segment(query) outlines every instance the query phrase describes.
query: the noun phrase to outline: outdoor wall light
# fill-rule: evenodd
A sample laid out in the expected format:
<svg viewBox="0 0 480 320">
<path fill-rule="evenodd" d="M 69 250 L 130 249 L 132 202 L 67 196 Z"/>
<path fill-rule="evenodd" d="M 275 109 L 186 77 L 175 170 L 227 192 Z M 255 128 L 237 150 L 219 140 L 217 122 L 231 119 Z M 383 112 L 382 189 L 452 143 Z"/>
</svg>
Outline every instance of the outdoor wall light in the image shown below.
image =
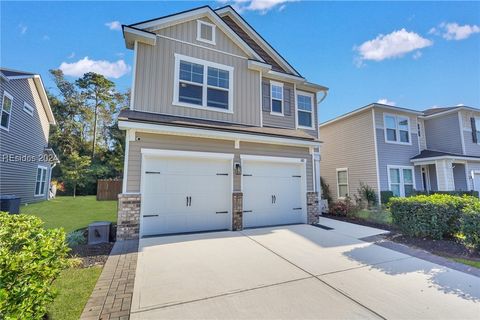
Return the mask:
<svg viewBox="0 0 480 320">
<path fill-rule="evenodd" d="M 234 171 L 236 175 L 241 175 L 242 173 L 242 171 L 241 164 L 237 162 L 235 163 L 234 164 Z"/>
</svg>

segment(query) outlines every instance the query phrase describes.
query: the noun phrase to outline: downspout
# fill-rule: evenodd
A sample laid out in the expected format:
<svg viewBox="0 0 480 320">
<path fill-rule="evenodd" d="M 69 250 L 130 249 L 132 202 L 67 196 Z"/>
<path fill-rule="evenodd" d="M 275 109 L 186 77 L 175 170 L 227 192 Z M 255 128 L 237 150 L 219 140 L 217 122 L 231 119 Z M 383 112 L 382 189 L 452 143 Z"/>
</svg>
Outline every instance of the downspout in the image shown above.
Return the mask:
<svg viewBox="0 0 480 320">
<path fill-rule="evenodd" d="M 321 159 L 320 146 L 318 149 L 318 158 L 314 156 L 314 161 L 313 165 L 315 174 L 315 186 L 316 186 L 315 190 L 318 194 L 320 200 L 321 198 L 322 193 L 320 180 L 321 174 L 320 176 L 321 168 L 320 163 Z M 328 94 L 328 89 L 322 89 L 321 92 L 323 92 L 323 97 L 317 101 L 317 105 L 318 106 L 324 101 Z M 317 131 L 317 137 L 320 141 L 320 129 L 318 125 L 317 126 L 318 130 Z M 317 171 L 315 167 L 318 160 L 318 169 Z M 318 112 L 319 108 L 317 106 L 317 112 Z M 318 119 L 318 114 L 317 116 L 317 121 Z"/>
</svg>

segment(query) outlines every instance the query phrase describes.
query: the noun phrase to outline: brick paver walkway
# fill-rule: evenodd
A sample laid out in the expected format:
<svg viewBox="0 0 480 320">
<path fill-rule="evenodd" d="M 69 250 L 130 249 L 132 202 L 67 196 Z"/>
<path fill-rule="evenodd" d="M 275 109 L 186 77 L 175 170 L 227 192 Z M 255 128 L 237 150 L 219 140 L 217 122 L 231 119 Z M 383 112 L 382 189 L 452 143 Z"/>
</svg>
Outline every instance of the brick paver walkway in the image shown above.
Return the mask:
<svg viewBox="0 0 480 320">
<path fill-rule="evenodd" d="M 138 240 L 124 240 L 116 242 L 105 265 L 93 291 L 84 309 L 80 319 L 83 320 L 125 320 L 129 319 L 134 285 L 137 260 Z"/>
</svg>

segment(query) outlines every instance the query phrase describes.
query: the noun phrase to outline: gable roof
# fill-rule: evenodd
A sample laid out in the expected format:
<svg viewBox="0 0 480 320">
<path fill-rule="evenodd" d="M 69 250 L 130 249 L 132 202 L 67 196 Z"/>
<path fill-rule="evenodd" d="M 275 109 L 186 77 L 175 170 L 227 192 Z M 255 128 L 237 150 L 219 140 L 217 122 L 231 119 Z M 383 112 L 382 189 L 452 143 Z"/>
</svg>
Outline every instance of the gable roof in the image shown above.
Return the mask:
<svg viewBox="0 0 480 320">
<path fill-rule="evenodd" d="M 52 110 L 40 75 L 28 72 L 16 70 L 8 68 L 0 67 L 0 71 L 1 77 L 7 81 L 11 81 L 21 79 L 33 79 L 36 88 L 41 100 L 44 109 L 50 124 L 56 124 Z"/>
<path fill-rule="evenodd" d="M 287 60 L 282 57 L 275 48 L 268 43 L 242 16 L 238 14 L 232 6 L 228 5 L 215 10 L 216 13 L 220 15 L 223 20 L 248 43 L 251 44 L 252 48 L 268 63 L 272 65 L 272 70 L 284 72 L 301 77 L 301 74 L 290 65 Z"/>
<path fill-rule="evenodd" d="M 207 5 L 173 14 L 168 15 L 132 24 L 123 27 L 124 37 L 128 43 L 127 35 L 128 37 L 129 28 L 135 29 L 138 31 L 142 30 L 151 33 L 153 31 L 168 27 L 198 18 L 206 16 L 216 24 L 218 28 L 224 32 L 226 36 L 230 38 L 235 43 L 246 53 L 250 56 L 260 61 L 265 62 L 260 55 L 259 55 L 236 33 L 229 27 L 211 7 Z"/>
</svg>

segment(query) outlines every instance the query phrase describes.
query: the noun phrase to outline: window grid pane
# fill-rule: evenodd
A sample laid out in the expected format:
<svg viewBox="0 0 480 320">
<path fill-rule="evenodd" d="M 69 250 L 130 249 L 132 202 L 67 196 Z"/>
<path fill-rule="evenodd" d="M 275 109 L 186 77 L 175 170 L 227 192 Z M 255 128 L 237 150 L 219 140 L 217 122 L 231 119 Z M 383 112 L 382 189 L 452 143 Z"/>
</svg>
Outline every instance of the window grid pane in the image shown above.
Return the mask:
<svg viewBox="0 0 480 320">
<path fill-rule="evenodd" d="M 208 67 L 208 85 L 228 89 L 229 87 L 229 72 L 227 71 L 211 67 Z"/>
<path fill-rule="evenodd" d="M 281 86 L 273 85 L 272 83 L 271 88 L 272 99 L 284 100 L 283 99 L 283 88 Z"/>
<path fill-rule="evenodd" d="M 298 123 L 300 126 L 311 127 L 312 127 L 312 116 L 310 112 L 300 111 L 298 113 Z"/>
<path fill-rule="evenodd" d="M 205 40 L 212 41 L 213 41 L 213 27 L 208 25 L 202 24 L 200 24 L 200 28 L 201 38 Z"/>
<path fill-rule="evenodd" d="M 228 109 L 228 99 L 229 93 L 228 91 L 211 88 L 208 88 L 207 93 L 207 106 L 217 108 L 224 109 Z"/>
<path fill-rule="evenodd" d="M 311 113 L 312 109 L 312 106 L 311 97 L 302 95 L 298 95 L 297 98 L 298 108 L 299 110 L 310 111 Z"/>
<path fill-rule="evenodd" d="M 180 80 L 182 80 L 199 83 L 202 84 L 203 82 L 203 65 L 187 62 L 182 60 L 181 62 L 180 60 Z"/>
<path fill-rule="evenodd" d="M 341 184 L 347 184 L 348 180 L 347 173 L 347 171 L 338 171 L 337 173 L 338 179 L 338 183 Z"/>
<path fill-rule="evenodd" d="M 2 110 L 5 112 L 10 113 L 11 109 L 12 101 L 9 97 L 5 96 L 4 95 L 2 106 Z"/>
<path fill-rule="evenodd" d="M 387 128 L 396 130 L 396 122 L 395 117 L 389 116 L 385 116 L 385 124 Z"/>
<path fill-rule="evenodd" d="M 390 179 L 391 183 L 400 183 L 400 173 L 399 169 L 390 169 Z"/>
</svg>

